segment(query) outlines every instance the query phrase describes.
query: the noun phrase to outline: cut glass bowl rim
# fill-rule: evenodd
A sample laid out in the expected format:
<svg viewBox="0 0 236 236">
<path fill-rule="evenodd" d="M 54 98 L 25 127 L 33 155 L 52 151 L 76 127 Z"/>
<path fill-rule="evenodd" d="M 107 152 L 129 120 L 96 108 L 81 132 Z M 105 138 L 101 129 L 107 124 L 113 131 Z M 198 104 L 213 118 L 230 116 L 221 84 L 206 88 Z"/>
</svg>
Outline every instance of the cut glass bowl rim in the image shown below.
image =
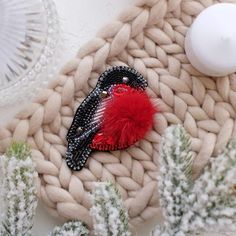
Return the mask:
<svg viewBox="0 0 236 236">
<path fill-rule="evenodd" d="M 0 107 L 4 107 L 12 104 L 26 101 L 34 97 L 37 92 L 52 79 L 57 69 L 60 54 L 59 50 L 61 43 L 61 39 L 59 23 L 59 18 L 56 9 L 55 3 L 51 0 L 41 0 L 42 3 L 45 10 L 47 25 L 47 36 L 45 39 L 45 43 L 43 47 L 41 55 L 36 59 L 34 64 L 20 76 L 19 80 L 0 89 Z M 54 21 L 51 20 L 53 17 Z"/>
</svg>

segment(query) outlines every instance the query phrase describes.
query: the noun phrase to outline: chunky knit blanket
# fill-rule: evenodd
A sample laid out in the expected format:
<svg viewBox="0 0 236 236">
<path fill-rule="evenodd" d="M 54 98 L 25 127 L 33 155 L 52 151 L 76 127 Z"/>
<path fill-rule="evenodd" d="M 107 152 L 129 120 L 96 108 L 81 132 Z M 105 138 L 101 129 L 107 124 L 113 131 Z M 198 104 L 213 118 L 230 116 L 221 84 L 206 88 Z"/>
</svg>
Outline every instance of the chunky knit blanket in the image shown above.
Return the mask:
<svg viewBox="0 0 236 236">
<path fill-rule="evenodd" d="M 91 205 L 89 194 L 93 187 L 93 182 L 108 180 L 115 182 L 121 193 L 129 213 L 131 224 L 137 224 L 150 218 L 155 214 L 159 214 L 157 186 L 158 160 L 158 151 L 160 139 L 166 127 L 172 124 L 181 123 L 192 137 L 192 148 L 195 158 L 193 173 L 195 179 L 208 161 L 210 156 L 215 156 L 224 146 L 235 131 L 236 101 L 236 73 L 223 78 L 212 79 L 200 73 L 193 68 L 186 57 L 184 49 L 184 41 L 187 30 L 197 15 L 205 8 L 215 3 L 229 1 L 201 0 L 139 0 L 137 5 L 126 9 L 117 20 L 107 25 L 99 31 L 96 37 L 81 48 L 76 56 L 63 67 L 57 79 L 38 95 L 37 99 L 5 127 L 0 129 L 0 152 L 3 153 L 12 140 L 25 140 L 31 145 L 33 157 L 37 165 L 38 179 L 38 195 L 52 215 L 66 219 L 79 218 L 91 226 L 91 219 L 89 215 L 89 209 Z M 104 152 L 94 153 L 83 170 L 78 172 L 72 172 L 67 166 L 64 158 L 67 144 L 65 139 L 67 131 L 72 121 L 75 110 L 86 96 L 95 86 L 99 74 L 109 67 L 115 65 L 127 65 L 134 68 L 144 75 L 149 84 L 147 92 L 150 97 L 159 107 L 161 113 L 156 114 L 153 128 L 144 139 L 132 147 L 124 151 Z M 236 0 L 230 1 L 236 4 Z"/>
</svg>

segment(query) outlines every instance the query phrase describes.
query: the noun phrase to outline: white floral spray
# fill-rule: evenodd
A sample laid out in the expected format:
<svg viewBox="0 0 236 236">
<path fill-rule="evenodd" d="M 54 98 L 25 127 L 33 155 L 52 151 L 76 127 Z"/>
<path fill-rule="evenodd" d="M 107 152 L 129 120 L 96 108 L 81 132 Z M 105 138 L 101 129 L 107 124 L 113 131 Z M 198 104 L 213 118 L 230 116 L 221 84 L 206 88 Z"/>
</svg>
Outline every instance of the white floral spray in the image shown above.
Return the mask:
<svg viewBox="0 0 236 236">
<path fill-rule="evenodd" d="M 166 131 L 161 143 L 160 150 L 160 174 L 159 178 L 158 187 L 160 195 L 160 203 L 163 210 L 163 214 L 166 219 L 164 225 L 157 228 L 154 235 L 158 235 L 169 236 L 175 235 L 179 232 L 178 225 L 180 224 L 184 210 L 187 200 L 188 194 L 191 184 L 190 176 L 191 172 L 191 168 L 193 160 L 190 150 L 190 138 L 186 134 L 184 129 L 180 126 L 170 126 Z"/>
<path fill-rule="evenodd" d="M 158 187 L 160 194 L 160 201 L 165 219 L 164 225 L 158 226 L 152 231 L 151 235 L 156 236 L 183 236 L 202 235 L 202 231 L 212 230 L 215 226 L 219 230 L 224 230 L 225 226 L 229 230 L 235 230 L 236 204 L 235 186 L 236 160 L 236 140 L 235 138 L 230 141 L 223 153 L 216 158 L 211 160 L 209 164 L 204 170 L 203 174 L 193 183 L 191 180 L 191 172 L 193 160 L 190 150 L 190 139 L 181 125 L 168 127 L 161 142 L 160 153 L 160 175 L 158 179 Z"/>
<path fill-rule="evenodd" d="M 219 227 L 222 229 L 226 227 L 229 230 L 235 230 L 236 228 L 235 224 L 236 216 L 236 193 L 234 188 L 236 179 L 236 138 L 233 138 L 227 145 L 224 151 L 217 158 L 211 159 L 211 163 L 205 169 L 202 175 L 196 180 L 189 196 L 186 212 L 182 219 L 181 228 L 185 231 L 195 232 L 199 229 Z"/>
<path fill-rule="evenodd" d="M 107 182 L 100 182 L 95 184 L 95 188 L 92 194 L 93 205 L 90 211 L 91 215 L 93 219 L 94 227 L 94 231 L 95 235 L 102 236 L 129 236 L 130 234 L 128 227 L 128 214 L 124 206 L 120 195 L 113 183 Z"/>
<path fill-rule="evenodd" d="M 34 178 L 36 174 L 35 170 L 35 166 L 31 158 L 30 149 L 25 143 L 13 143 L 7 151 L 5 155 L 1 156 L 1 162 L 2 176 L 0 185 L 1 189 L 1 197 L 4 202 L 4 209 L 1 218 L 0 235 L 9 236 L 31 236 L 32 234 L 33 221 L 37 204 L 36 187 L 35 183 Z"/>
</svg>

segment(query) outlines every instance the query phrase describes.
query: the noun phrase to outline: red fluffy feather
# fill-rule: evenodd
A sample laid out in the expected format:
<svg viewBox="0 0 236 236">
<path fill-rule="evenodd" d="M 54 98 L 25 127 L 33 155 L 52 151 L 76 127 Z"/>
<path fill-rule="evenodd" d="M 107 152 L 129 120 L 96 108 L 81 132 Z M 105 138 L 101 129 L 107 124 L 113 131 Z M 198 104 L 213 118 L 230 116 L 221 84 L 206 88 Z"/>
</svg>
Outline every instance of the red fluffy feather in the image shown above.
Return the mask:
<svg viewBox="0 0 236 236">
<path fill-rule="evenodd" d="M 133 144 L 144 137 L 147 132 L 151 127 L 153 122 L 153 117 L 156 111 L 156 110 L 145 92 L 138 90 L 129 88 L 126 92 L 119 94 L 115 93 L 112 99 L 108 104 L 105 110 L 103 118 L 103 124 L 101 129 L 96 135 L 93 140 L 91 146 L 92 148 L 100 150 L 110 150 L 123 149 Z"/>
</svg>

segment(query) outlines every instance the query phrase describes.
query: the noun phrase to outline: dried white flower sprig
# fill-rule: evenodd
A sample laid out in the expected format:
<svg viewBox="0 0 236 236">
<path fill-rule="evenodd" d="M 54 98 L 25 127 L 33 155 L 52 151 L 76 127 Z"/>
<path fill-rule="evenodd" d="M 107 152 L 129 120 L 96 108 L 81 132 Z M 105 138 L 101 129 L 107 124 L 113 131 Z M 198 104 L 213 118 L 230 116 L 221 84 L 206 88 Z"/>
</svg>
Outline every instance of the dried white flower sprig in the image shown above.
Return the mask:
<svg viewBox="0 0 236 236">
<path fill-rule="evenodd" d="M 189 137 L 181 126 L 179 125 L 167 128 L 161 143 L 160 152 L 160 173 L 158 186 L 160 194 L 160 201 L 165 219 L 164 225 L 156 227 L 151 234 L 154 236 L 180 236 L 195 235 L 201 232 L 215 227 L 223 229 L 225 226 L 230 230 L 234 230 L 235 226 L 236 208 L 236 197 L 234 188 L 236 168 L 236 140 L 235 138 L 230 141 L 223 153 L 216 158 L 211 160 L 211 162 L 204 170 L 202 176 L 193 183 L 191 180 L 191 171 L 193 159 L 189 148 L 190 144 Z"/>
<path fill-rule="evenodd" d="M 54 230 L 47 236 L 87 236 L 89 235 L 89 231 L 85 225 L 80 221 L 73 221 L 66 223 L 61 227 L 58 226 L 54 228 Z"/>
<path fill-rule="evenodd" d="M 95 188 L 92 194 L 93 205 L 90 211 L 91 215 L 93 219 L 94 227 L 94 231 L 95 235 L 102 236 L 129 236 L 130 234 L 128 227 L 128 214 L 124 206 L 120 195 L 113 183 L 107 182 L 100 182 L 95 184 Z"/>
<path fill-rule="evenodd" d="M 5 155 L 1 156 L 1 161 L 2 177 L 0 187 L 1 185 L 1 197 L 4 202 L 4 207 L 1 219 L 0 231 L 0 235 L 9 236 L 28 236 L 32 235 L 33 220 L 35 213 L 37 202 L 35 179 L 36 172 L 35 171 L 35 166 L 31 158 L 30 149 L 25 143 L 13 143 L 7 151 Z"/>
<path fill-rule="evenodd" d="M 184 208 L 187 201 L 188 194 L 191 184 L 190 178 L 189 177 L 191 173 L 191 168 L 193 160 L 192 156 L 190 152 L 190 138 L 186 134 L 184 129 L 180 126 L 170 126 L 166 131 L 161 143 L 160 150 L 160 174 L 159 178 L 158 187 L 160 195 L 160 203 L 163 210 L 163 214 L 166 220 L 165 219 L 164 227 L 157 228 L 154 235 L 166 235 L 170 236 L 177 234 L 179 230 L 177 226 L 181 223 L 182 216 L 184 213 Z"/>
<path fill-rule="evenodd" d="M 182 229 L 192 231 L 198 228 L 208 227 L 211 228 L 216 226 L 225 227 L 229 230 L 235 230 L 236 210 L 236 193 L 234 188 L 236 181 L 236 138 L 232 138 L 222 153 L 217 158 L 211 159 L 211 163 L 205 169 L 203 174 L 197 179 L 189 196 L 188 201 L 189 199 L 187 212 L 184 216 L 182 222 Z"/>
</svg>

